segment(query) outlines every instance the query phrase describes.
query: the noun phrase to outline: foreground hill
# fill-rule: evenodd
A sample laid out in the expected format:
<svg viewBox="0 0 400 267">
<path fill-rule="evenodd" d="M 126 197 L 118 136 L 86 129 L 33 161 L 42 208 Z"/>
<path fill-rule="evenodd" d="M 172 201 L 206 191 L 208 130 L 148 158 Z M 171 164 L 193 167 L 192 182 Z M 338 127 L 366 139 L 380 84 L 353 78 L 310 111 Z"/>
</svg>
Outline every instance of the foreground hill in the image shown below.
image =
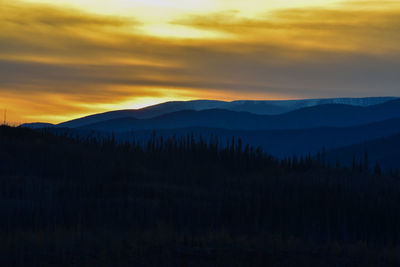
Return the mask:
<svg viewBox="0 0 400 267">
<path fill-rule="evenodd" d="M 400 118 L 400 100 L 394 100 L 382 104 L 365 107 L 361 107 L 339 104 L 321 105 L 302 109 L 279 115 L 258 115 L 246 112 L 237 112 L 219 109 L 213 109 L 198 111 L 189 110 L 174 112 L 148 119 L 140 119 L 129 117 L 108 120 L 82 126 L 80 128 L 104 131 L 122 132 L 132 130 L 161 129 L 169 129 L 191 127 L 204 127 L 219 128 L 235 130 L 260 130 L 283 129 L 300 129 L 318 127 L 346 127 L 371 123 L 394 118 Z"/>
<path fill-rule="evenodd" d="M 75 128 L 108 120 L 125 118 L 148 119 L 163 115 L 168 113 L 186 110 L 200 111 L 210 109 L 221 109 L 238 112 L 247 112 L 262 115 L 274 115 L 281 114 L 307 107 L 330 104 L 342 104 L 356 106 L 370 106 L 379 104 L 398 99 L 393 97 L 373 97 L 369 98 L 343 98 L 321 99 L 290 100 L 268 101 L 235 101 L 229 102 L 210 100 L 180 101 L 168 102 L 136 110 L 127 110 L 113 111 L 89 116 L 73 120 L 59 124 L 60 127 Z"/>
<path fill-rule="evenodd" d="M 329 168 L 320 160 L 294 158 L 280 161 L 237 142 L 226 147 L 214 142 L 208 144 L 188 138 L 153 139 L 145 144 L 116 144 L 112 138 L 101 139 L 87 138 L 77 140 L 64 136 L 55 136 L 47 132 L 20 128 L 0 127 L 0 234 L 1 238 L 0 255 L 3 266 L 279 266 L 361 266 L 380 266 L 383 260 L 387 266 L 398 266 L 400 262 L 400 213 L 398 207 L 400 192 L 400 178 L 364 172 Z"/>
</svg>

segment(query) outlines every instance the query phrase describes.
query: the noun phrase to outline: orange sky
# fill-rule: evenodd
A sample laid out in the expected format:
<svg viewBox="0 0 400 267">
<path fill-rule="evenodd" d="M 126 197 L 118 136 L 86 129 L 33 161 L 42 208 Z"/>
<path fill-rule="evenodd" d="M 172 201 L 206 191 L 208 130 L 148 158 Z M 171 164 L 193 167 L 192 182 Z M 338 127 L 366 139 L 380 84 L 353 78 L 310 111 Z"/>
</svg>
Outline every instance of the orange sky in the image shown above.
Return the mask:
<svg viewBox="0 0 400 267">
<path fill-rule="evenodd" d="M 214 99 L 228 100 L 245 99 L 281 99 L 385 95 L 400 96 L 400 84 L 398 72 L 400 68 L 400 5 L 398 1 L 269 0 L 212 0 L 48 0 L 10 1 L 0 0 L 0 109 L 7 109 L 7 121 L 18 123 L 37 121 L 60 122 L 88 114 L 118 109 L 135 108 L 171 100 Z"/>
</svg>

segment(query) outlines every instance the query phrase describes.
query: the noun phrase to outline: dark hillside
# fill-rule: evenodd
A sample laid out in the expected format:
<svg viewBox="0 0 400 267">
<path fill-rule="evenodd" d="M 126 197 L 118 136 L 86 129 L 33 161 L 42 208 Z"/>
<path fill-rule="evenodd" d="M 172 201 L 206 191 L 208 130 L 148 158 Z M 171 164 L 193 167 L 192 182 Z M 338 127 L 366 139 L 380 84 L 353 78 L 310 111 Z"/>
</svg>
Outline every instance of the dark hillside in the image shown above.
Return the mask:
<svg viewBox="0 0 400 267">
<path fill-rule="evenodd" d="M 400 181 L 398 177 L 324 166 L 324 153 L 316 159 L 295 157 L 280 161 L 244 144 L 238 139 L 226 145 L 215 142 L 194 141 L 190 135 L 183 138 L 153 138 L 148 143 L 116 144 L 114 139 L 87 138 L 75 139 L 65 136 L 56 136 L 48 132 L 1 126 L 0 131 L 0 256 L 3 266 L 320 266 L 398 266 L 400 252 Z"/>
</svg>

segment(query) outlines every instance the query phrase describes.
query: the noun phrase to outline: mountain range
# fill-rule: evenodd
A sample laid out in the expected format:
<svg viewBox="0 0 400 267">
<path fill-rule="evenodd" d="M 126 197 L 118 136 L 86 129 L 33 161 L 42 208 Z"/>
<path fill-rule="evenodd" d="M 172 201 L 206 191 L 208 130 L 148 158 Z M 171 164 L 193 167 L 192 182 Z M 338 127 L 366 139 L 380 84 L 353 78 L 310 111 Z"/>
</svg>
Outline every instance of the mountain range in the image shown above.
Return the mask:
<svg viewBox="0 0 400 267">
<path fill-rule="evenodd" d="M 119 131 L 145 129 L 191 127 L 195 126 L 234 129 L 294 129 L 321 126 L 345 126 L 358 125 L 396 117 L 399 110 L 399 102 L 398 98 L 384 97 L 382 98 L 367 98 L 355 99 L 351 98 L 274 101 L 238 101 L 228 102 L 205 100 L 182 102 L 169 102 L 136 110 L 124 110 L 101 113 L 61 123 L 53 126 L 73 128 L 89 128 L 101 130 Z M 280 108 L 284 107 L 292 111 L 273 115 L 269 108 L 273 106 Z M 23 126 L 36 128 L 52 126 L 48 124 L 34 123 Z"/>
<path fill-rule="evenodd" d="M 399 98 L 393 97 L 370 97 L 368 98 L 343 98 L 321 99 L 287 100 L 272 100 L 260 101 L 244 100 L 228 102 L 223 101 L 209 100 L 181 101 L 175 101 L 163 103 L 139 109 L 122 110 L 106 112 L 83 117 L 58 124 L 57 126 L 63 127 L 74 128 L 109 120 L 130 117 L 138 119 L 148 119 L 173 112 L 188 110 L 199 111 L 213 109 L 220 109 L 239 112 L 247 112 L 260 115 L 276 115 L 285 113 L 303 108 L 329 104 L 341 104 L 355 106 L 365 107 L 384 103 Z M 47 124 L 36 123 L 34 124 L 28 124 L 29 127 L 34 127 L 51 126 Z"/>
<path fill-rule="evenodd" d="M 94 130 L 119 132 L 135 130 L 158 129 L 170 129 L 190 127 L 205 127 L 220 128 L 234 130 L 261 130 L 284 129 L 301 129 L 317 127 L 347 127 L 375 122 L 400 117 L 400 100 L 393 100 L 385 103 L 366 107 L 355 106 L 340 104 L 327 104 L 303 108 L 283 114 L 275 115 L 260 115 L 247 112 L 239 112 L 220 109 L 211 109 L 198 111 L 192 110 L 186 110 L 173 112 L 147 119 L 139 119 L 132 117 L 126 117 L 115 119 L 105 120 L 95 123 L 83 125 L 77 128 L 95 129 Z"/>
<path fill-rule="evenodd" d="M 118 140 L 122 141 L 139 140 L 145 142 L 155 130 L 157 135 L 183 137 L 189 134 L 207 139 L 211 136 L 218 136 L 221 143 L 227 143 L 234 138 L 241 138 L 243 142 L 255 146 L 260 146 L 266 152 L 279 157 L 295 154 L 302 155 L 309 153 L 315 153 L 325 148 L 335 155 L 346 154 L 344 162 L 348 162 L 349 155 L 344 152 L 333 152 L 351 146 L 395 135 L 400 133 L 400 98 L 383 97 L 381 98 L 346 98 L 277 101 L 238 101 L 228 102 L 208 100 L 181 102 L 169 102 L 136 110 L 124 110 L 101 113 L 69 121 L 55 125 L 44 123 L 26 124 L 22 127 L 41 128 L 51 128 L 55 131 L 68 131 L 80 136 L 87 136 L 95 134 L 104 136 L 113 133 Z M 400 162 L 395 160 L 389 166 L 394 167 Z"/>
<path fill-rule="evenodd" d="M 366 152 L 370 170 L 373 169 L 375 164 L 379 162 L 379 164 L 383 170 L 399 170 L 400 164 L 400 134 L 394 135 L 382 138 L 371 140 L 357 144 L 355 144 L 333 150 L 328 152 L 326 156 L 327 160 L 333 163 L 338 162 L 349 167 L 352 166 L 354 158 L 356 161 L 356 166 L 358 166 L 358 161 L 364 160 Z"/>
</svg>

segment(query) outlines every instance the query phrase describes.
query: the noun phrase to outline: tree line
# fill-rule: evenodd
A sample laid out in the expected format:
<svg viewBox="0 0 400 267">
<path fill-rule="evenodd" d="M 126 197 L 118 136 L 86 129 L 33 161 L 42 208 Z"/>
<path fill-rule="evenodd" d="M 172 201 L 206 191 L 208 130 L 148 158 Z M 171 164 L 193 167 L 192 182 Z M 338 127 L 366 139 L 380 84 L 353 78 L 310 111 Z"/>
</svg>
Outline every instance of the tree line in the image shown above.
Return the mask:
<svg viewBox="0 0 400 267">
<path fill-rule="evenodd" d="M 150 136 L 148 142 L 117 142 L 114 137 L 72 137 L 67 134 L 55 134 L 51 132 L 1 126 L 0 131 L 0 254 L 5 264 L 17 266 L 48 266 L 56 264 L 60 266 L 129 266 L 264 266 L 394 266 L 399 263 L 400 241 L 400 179 L 395 173 L 386 174 L 361 167 L 347 168 L 326 162 L 323 151 L 316 156 L 275 158 L 234 138 L 228 143 L 222 144 L 217 137 L 195 139 L 192 134 L 182 138 Z"/>
</svg>

